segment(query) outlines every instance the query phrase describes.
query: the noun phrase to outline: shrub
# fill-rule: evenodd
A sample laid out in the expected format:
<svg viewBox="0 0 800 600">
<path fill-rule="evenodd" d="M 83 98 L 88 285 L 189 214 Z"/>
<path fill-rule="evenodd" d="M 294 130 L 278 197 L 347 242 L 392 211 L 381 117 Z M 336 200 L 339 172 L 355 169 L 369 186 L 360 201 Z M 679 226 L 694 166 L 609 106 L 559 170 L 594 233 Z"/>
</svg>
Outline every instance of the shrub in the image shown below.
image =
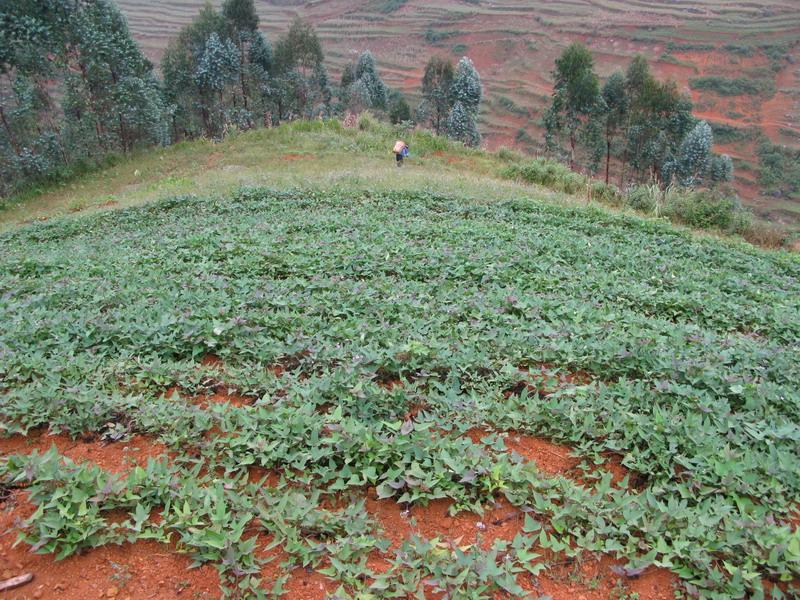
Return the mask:
<svg viewBox="0 0 800 600">
<path fill-rule="evenodd" d="M 562 192 L 573 194 L 585 188 L 588 180 L 585 176 L 574 172 L 564 165 L 555 161 L 538 158 L 523 164 L 511 165 L 502 170 L 501 176 L 510 179 L 515 179 L 537 184 Z"/>
<path fill-rule="evenodd" d="M 774 144 L 765 138 L 758 146 L 757 153 L 759 158 L 758 175 L 759 184 L 767 191 L 793 198 L 800 197 L 800 149 L 791 148 Z"/>
<path fill-rule="evenodd" d="M 635 210 L 647 213 L 653 213 L 656 209 L 661 191 L 656 185 L 638 185 L 629 189 L 626 198 L 626 202 L 629 207 Z"/>
<path fill-rule="evenodd" d="M 357 126 L 358 130 L 363 131 L 370 131 L 374 130 L 378 127 L 379 123 L 377 119 L 367 110 L 359 115 L 357 122 Z"/>
<path fill-rule="evenodd" d="M 519 162 L 523 160 L 524 156 L 519 152 L 504 146 L 497 151 L 497 157 L 501 160 L 505 162 Z"/>
<path fill-rule="evenodd" d="M 741 209 L 740 203 L 737 198 L 724 195 L 713 191 L 699 190 L 686 190 L 672 195 L 664 205 L 664 215 L 677 222 L 700 229 L 715 229 L 739 233 L 745 231 L 750 224 L 749 215 Z"/>
<path fill-rule="evenodd" d="M 704 77 L 693 78 L 689 80 L 689 87 L 695 90 L 705 90 L 712 91 L 723 96 L 756 95 L 773 96 L 776 91 L 774 80 L 763 78 L 749 78 L 745 77 L 733 78 L 728 78 L 717 76 L 706 76 Z"/>
<path fill-rule="evenodd" d="M 776 249 L 784 247 L 787 243 L 789 239 L 789 233 L 782 227 L 774 224 L 750 219 L 751 221 L 748 226 L 740 232 L 741 236 L 750 243 L 762 247 Z"/>
<path fill-rule="evenodd" d="M 452 143 L 445 137 L 436 135 L 428 130 L 420 130 L 415 131 L 410 142 L 411 150 L 414 154 L 421 155 L 437 152 L 444 152 L 452 149 Z"/>
<path fill-rule="evenodd" d="M 616 186 L 599 181 L 592 182 L 591 191 L 591 195 L 594 200 L 602 203 L 614 206 L 620 206 L 623 201 L 623 196 L 620 190 Z"/>
</svg>

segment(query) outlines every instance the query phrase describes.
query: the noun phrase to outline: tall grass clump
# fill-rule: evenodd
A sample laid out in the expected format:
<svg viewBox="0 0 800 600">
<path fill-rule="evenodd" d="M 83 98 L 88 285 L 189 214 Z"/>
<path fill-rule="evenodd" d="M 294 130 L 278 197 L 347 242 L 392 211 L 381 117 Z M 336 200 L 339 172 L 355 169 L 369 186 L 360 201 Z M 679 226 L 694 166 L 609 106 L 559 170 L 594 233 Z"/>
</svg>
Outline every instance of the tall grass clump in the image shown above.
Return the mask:
<svg viewBox="0 0 800 600">
<path fill-rule="evenodd" d="M 574 194 L 586 187 L 588 180 L 585 176 L 574 172 L 563 164 L 543 158 L 538 158 L 521 164 L 515 164 L 505 167 L 501 172 L 502 177 L 536 184 L 569 194 Z"/>
</svg>

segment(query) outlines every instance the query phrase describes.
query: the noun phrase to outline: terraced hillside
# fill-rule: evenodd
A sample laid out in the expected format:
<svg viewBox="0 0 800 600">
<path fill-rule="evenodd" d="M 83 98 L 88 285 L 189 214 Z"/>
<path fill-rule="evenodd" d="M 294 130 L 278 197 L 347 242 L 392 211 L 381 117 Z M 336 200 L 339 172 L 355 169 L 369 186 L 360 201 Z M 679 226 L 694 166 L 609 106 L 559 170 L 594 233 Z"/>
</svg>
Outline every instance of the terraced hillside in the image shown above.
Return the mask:
<svg viewBox="0 0 800 600">
<path fill-rule="evenodd" d="M 662 221 L 612 212 L 533 187 L 502 183 L 481 172 L 496 158 L 417 132 L 413 146 L 430 155 L 401 169 L 371 160 L 395 133 L 380 125 L 359 130 L 314 120 L 232 136 L 221 144 L 186 143 L 128 160 L 59 192 L 80 192 L 97 212 L 8 227 L 0 239 L 0 572 L 9 577 L 32 572 L 34 580 L 5 598 L 220 598 L 336 599 L 445 598 L 457 599 L 670 600 L 678 593 L 703 598 L 786 598 L 800 594 L 800 262 L 796 256 L 676 229 Z M 108 190 L 120 190 L 118 200 L 139 206 L 109 208 Z M 299 179 L 315 186 L 289 189 Z"/>
<path fill-rule="evenodd" d="M 328 0 L 304 3 L 293 1 L 256 2 L 264 30 L 274 37 L 285 30 L 297 14 L 308 17 L 319 27 L 331 64 L 337 69 L 367 47 L 378 57 L 388 82 L 415 96 L 419 90 L 422 66 L 433 53 L 474 58 L 489 93 L 481 123 L 490 147 L 519 146 L 535 152 L 542 135 L 538 120 L 551 88 L 550 71 L 556 56 L 570 41 L 583 40 L 597 56 L 599 72 L 604 76 L 624 65 L 637 52 L 649 57 L 658 76 L 673 78 L 696 99 L 697 114 L 717 125 L 720 150 L 732 155 L 736 163 L 738 188 L 745 200 L 773 221 L 800 222 L 800 202 L 795 198 L 763 197 L 757 184 L 757 134 L 761 132 L 776 143 L 800 147 L 800 11 L 793 0 L 738 2 L 715 0 L 670 1 L 644 0 L 634 3 L 611 0 L 538 1 L 394 0 Z M 120 0 L 134 32 L 150 56 L 157 59 L 171 36 L 195 14 L 202 0 L 177 0 L 158 2 Z M 730 83 L 742 77 L 755 82 L 753 89 L 728 95 Z"/>
</svg>

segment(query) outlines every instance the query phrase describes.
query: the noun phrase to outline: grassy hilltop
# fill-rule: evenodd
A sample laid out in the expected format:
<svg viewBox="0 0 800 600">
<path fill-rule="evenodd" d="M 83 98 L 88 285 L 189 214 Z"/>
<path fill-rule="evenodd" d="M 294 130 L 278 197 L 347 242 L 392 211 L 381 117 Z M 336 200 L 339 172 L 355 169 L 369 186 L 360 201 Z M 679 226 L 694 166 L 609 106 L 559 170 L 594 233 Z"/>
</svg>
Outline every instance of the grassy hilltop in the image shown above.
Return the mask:
<svg viewBox="0 0 800 600">
<path fill-rule="evenodd" d="M 556 598 L 667 600 L 681 595 L 706 598 L 797 597 L 800 572 L 800 454 L 800 261 L 797 256 L 674 227 L 666 222 L 584 203 L 586 198 L 497 178 L 514 155 L 467 150 L 423 132 L 408 135 L 413 157 L 402 170 L 392 164 L 393 129 L 362 118 L 363 131 L 331 122 L 302 122 L 234 136 L 219 144 L 192 142 L 149 152 L 13 203 L 0 213 L 0 435 L 0 558 L 37 572 L 36 584 L 66 600 L 93 597 L 113 584 L 112 597 L 174 595 L 241 598 Z M 24 213 L 41 221 L 19 226 Z"/>
<path fill-rule="evenodd" d="M 644 0 L 635 3 L 607 0 L 546 1 L 495 0 L 491 2 L 452 0 L 327 0 L 323 2 L 276 1 L 256 3 L 262 29 L 274 42 L 298 14 L 311 20 L 319 32 L 335 82 L 344 66 L 366 48 L 374 53 L 386 82 L 418 101 L 423 67 L 430 56 L 471 57 L 482 76 L 486 94 L 479 125 L 489 147 L 513 146 L 533 152 L 540 150 L 543 137 L 542 114 L 551 97 L 553 62 L 572 41 L 584 42 L 596 58 L 598 72 L 603 80 L 616 70 L 625 67 L 637 53 L 646 56 L 658 79 L 675 79 L 681 91 L 691 94 L 697 116 L 713 124 L 718 151 L 730 154 L 735 161 L 737 192 L 763 217 L 795 227 L 800 220 L 797 195 L 772 195 L 768 180 L 785 173 L 762 174 L 768 162 L 761 146 L 761 135 L 778 145 L 800 147 L 800 13 L 794 0 L 756 0 L 736 3 L 707 0 L 676 1 Z M 192 19 L 204 0 L 171 0 L 167 2 L 119 0 L 134 33 L 146 54 L 158 62 L 171 36 Z"/>
</svg>

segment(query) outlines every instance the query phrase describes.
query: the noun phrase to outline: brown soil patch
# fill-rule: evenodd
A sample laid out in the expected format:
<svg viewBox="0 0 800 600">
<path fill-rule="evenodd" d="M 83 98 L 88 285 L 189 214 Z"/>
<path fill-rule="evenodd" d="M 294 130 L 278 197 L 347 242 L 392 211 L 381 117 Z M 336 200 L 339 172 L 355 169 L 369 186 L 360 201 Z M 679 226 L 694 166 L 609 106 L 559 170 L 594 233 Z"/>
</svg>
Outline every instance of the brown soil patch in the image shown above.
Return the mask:
<svg viewBox="0 0 800 600">
<path fill-rule="evenodd" d="M 207 396 L 198 397 L 194 399 L 195 403 L 204 408 L 208 407 L 212 404 L 226 404 L 240 408 L 246 406 L 252 405 L 255 399 L 253 397 L 249 397 L 222 392 Z"/>
<path fill-rule="evenodd" d="M 629 594 L 637 592 L 639 600 L 670 600 L 674 598 L 674 591 L 678 583 L 677 576 L 666 570 L 652 567 L 636 578 L 628 578 L 615 573 L 613 568 L 621 566 L 619 562 L 605 555 L 596 559 L 589 559 L 580 563 L 566 564 L 545 572 L 536 583 L 531 576 L 525 576 L 522 587 L 550 596 L 555 600 L 605 600 L 616 597 L 615 593 L 619 590 Z"/>
<path fill-rule="evenodd" d="M 524 513 L 503 499 L 499 500 L 482 515 L 465 512 L 453 516 L 449 515 L 450 501 L 437 500 L 424 507 L 414 506 L 407 510 L 392 500 L 377 500 L 372 493 L 366 502 L 366 510 L 375 517 L 395 550 L 401 547 L 404 540 L 415 534 L 428 539 L 437 537 L 444 542 L 459 547 L 475 545 L 487 550 L 498 539 L 511 541 L 523 529 Z M 614 597 L 613 593 L 620 589 L 628 593 L 638 593 L 640 600 L 666 600 L 674 598 L 674 591 L 678 583 L 677 577 L 669 571 L 652 567 L 636 578 L 628 578 L 613 570 L 625 564 L 608 556 L 590 557 L 579 563 L 549 557 L 554 566 L 536 578 L 527 573 L 519 575 L 519 583 L 527 590 L 540 595 L 549 595 L 555 600 L 604 600 Z M 378 570 L 385 570 L 388 566 L 383 557 L 373 556 L 369 565 Z M 496 598 L 507 598 L 507 595 L 496 594 Z M 540 551 L 545 557 L 548 552 Z"/>
<path fill-rule="evenodd" d="M 105 546 L 56 562 L 51 555 L 32 554 L 24 543 L 12 548 L 18 532 L 20 520 L 26 518 L 34 511 L 34 507 L 26 501 L 24 493 L 16 493 L 16 503 L 9 502 L 0 511 L 0 579 L 32 572 L 35 577 L 30 583 L 4 594 L 3 598 L 25 600 L 32 598 L 57 598 L 61 600 L 86 600 L 90 598 L 142 599 L 171 600 L 177 597 L 184 597 L 210 600 L 219 597 L 219 580 L 215 568 L 209 565 L 190 570 L 191 558 L 178 554 L 168 546 L 151 541 L 141 541 L 131 544 Z"/>
<path fill-rule="evenodd" d="M 126 441 L 109 443 L 93 441 L 89 442 L 72 439 L 65 435 L 49 435 L 41 431 L 34 431 L 27 436 L 17 435 L 7 438 L 0 438 L 0 456 L 7 456 L 15 454 L 30 454 L 36 449 L 42 454 L 55 445 L 59 453 L 78 463 L 90 462 L 111 473 L 124 474 L 135 466 L 146 466 L 148 459 L 167 454 L 167 447 L 144 436 L 137 435 Z"/>
<path fill-rule="evenodd" d="M 201 360 L 201 365 L 208 367 L 218 368 L 222 367 L 223 363 L 222 359 L 218 356 L 214 354 L 208 354 L 203 356 Z"/>
<path fill-rule="evenodd" d="M 314 154 L 293 154 L 285 154 L 280 157 L 280 160 L 290 162 L 301 160 L 312 160 L 316 158 Z"/>
<path fill-rule="evenodd" d="M 248 483 L 255 484 L 264 480 L 264 485 L 268 487 L 276 487 L 280 481 L 281 477 L 281 473 L 273 469 L 269 469 L 258 466 L 250 466 L 248 469 Z"/>
<path fill-rule="evenodd" d="M 515 452 L 526 460 L 534 462 L 539 470 L 549 475 L 564 475 L 572 471 L 581 462 L 578 458 L 571 456 L 569 447 L 551 442 L 543 438 L 512 432 L 504 436 L 504 443 L 510 452 Z M 474 443 L 482 443 L 481 440 L 489 434 L 485 430 L 473 429 L 466 433 Z"/>
<path fill-rule="evenodd" d="M 374 493 L 369 495 L 366 501 L 366 509 L 379 523 L 384 531 L 384 535 L 391 541 L 393 550 L 399 548 L 405 540 L 415 535 L 425 538 L 439 537 L 443 541 L 461 546 L 478 544 L 483 548 L 489 548 L 496 539 L 511 540 L 521 529 L 523 521 L 523 513 L 503 499 L 497 501 L 493 507 L 488 508 L 482 516 L 474 513 L 463 511 L 453 516 L 450 512 L 451 501 L 446 499 L 434 500 L 426 506 L 414 505 L 407 509 L 392 499 L 377 500 Z"/>
</svg>

